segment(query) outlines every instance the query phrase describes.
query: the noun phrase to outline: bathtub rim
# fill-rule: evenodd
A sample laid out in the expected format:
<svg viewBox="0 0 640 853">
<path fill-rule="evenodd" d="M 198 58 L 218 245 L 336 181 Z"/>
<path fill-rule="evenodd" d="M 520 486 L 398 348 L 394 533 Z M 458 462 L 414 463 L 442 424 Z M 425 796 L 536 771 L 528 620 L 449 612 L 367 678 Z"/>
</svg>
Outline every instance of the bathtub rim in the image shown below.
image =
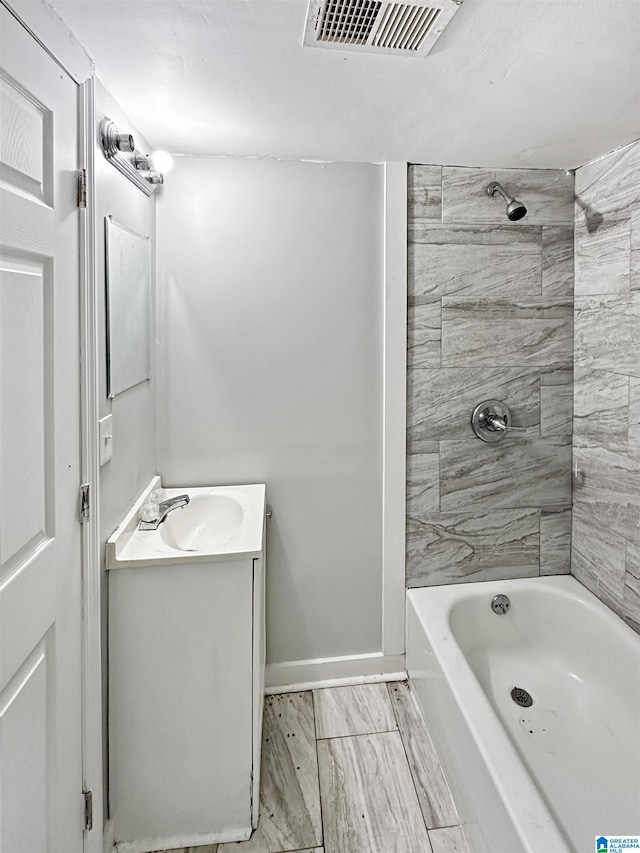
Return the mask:
<svg viewBox="0 0 640 853">
<path fill-rule="evenodd" d="M 489 776 L 499 795 L 515 831 L 527 853 L 542 853 L 552 850 L 562 853 L 571 853 L 571 846 L 548 807 L 537 785 L 529 773 L 453 634 L 450 622 L 451 611 L 456 603 L 465 598 L 481 596 L 489 601 L 496 593 L 546 589 L 553 595 L 569 599 L 596 612 L 624 642 L 640 643 L 640 636 L 573 576 L 562 575 L 415 588 L 407 590 L 407 609 L 411 608 L 439 668 L 476 746 Z M 424 715 L 429 718 L 428 710 L 423 708 L 417 690 L 416 697 Z M 412 658 L 409 647 L 411 640 L 407 635 L 407 658 Z M 410 681 L 415 677 L 408 665 Z"/>
</svg>

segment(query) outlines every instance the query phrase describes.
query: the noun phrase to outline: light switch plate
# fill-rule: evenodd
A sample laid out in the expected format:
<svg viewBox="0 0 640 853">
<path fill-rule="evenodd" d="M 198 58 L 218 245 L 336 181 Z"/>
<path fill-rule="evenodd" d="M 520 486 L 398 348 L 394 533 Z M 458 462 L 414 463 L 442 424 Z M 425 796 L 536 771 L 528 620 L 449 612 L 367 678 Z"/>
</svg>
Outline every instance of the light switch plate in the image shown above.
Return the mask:
<svg viewBox="0 0 640 853">
<path fill-rule="evenodd" d="M 99 420 L 99 443 L 100 465 L 103 466 L 112 458 L 113 452 L 112 416 L 108 415 Z"/>
</svg>

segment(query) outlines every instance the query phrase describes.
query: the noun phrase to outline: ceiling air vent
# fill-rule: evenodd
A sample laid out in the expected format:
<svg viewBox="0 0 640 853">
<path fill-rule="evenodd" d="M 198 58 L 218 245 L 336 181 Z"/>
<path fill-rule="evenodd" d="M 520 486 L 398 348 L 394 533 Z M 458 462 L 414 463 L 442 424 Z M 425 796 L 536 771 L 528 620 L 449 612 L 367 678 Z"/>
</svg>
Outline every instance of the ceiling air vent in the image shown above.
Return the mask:
<svg viewBox="0 0 640 853">
<path fill-rule="evenodd" d="M 303 44 L 307 46 L 321 48 L 420 57 L 428 54 L 459 7 L 463 0 L 414 0 L 410 3 L 385 2 L 385 0 L 310 0 Z"/>
</svg>

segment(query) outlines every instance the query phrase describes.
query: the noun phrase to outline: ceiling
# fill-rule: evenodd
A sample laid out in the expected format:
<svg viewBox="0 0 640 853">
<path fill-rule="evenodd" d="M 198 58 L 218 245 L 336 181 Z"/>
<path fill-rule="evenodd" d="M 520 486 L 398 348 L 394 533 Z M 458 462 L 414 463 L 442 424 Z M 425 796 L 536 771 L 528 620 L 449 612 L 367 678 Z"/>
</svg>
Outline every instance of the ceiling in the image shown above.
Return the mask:
<svg viewBox="0 0 640 853">
<path fill-rule="evenodd" d="M 96 73 L 151 144 L 175 153 L 375 162 L 386 160 L 478 166 L 571 168 L 640 137 L 640 0 L 466 0 L 428 57 L 422 59 L 374 55 L 301 47 L 308 0 L 48 0 L 95 61 Z"/>
</svg>

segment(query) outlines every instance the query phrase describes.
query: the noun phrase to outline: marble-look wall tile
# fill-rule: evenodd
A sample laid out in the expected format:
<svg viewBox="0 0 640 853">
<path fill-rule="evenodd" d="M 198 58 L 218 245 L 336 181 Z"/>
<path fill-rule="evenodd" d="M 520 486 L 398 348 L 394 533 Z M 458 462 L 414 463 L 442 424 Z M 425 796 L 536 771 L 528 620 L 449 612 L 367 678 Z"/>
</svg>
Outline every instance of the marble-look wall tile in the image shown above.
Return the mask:
<svg viewBox="0 0 640 853">
<path fill-rule="evenodd" d="M 477 405 L 484 400 L 493 399 L 501 400 L 511 409 L 515 426 L 529 427 L 532 436 L 539 434 L 540 414 L 540 388 L 539 369 L 534 367 L 504 368 L 469 367 L 408 371 L 408 438 L 411 447 L 414 442 L 431 440 L 446 441 L 476 438 L 471 426 L 471 416 Z"/>
<path fill-rule="evenodd" d="M 625 583 L 625 558 L 626 550 L 624 538 L 610 528 L 606 522 L 600 523 L 589 507 L 585 512 L 579 502 L 574 501 L 572 536 L 571 573 L 582 583 L 617 613 L 621 613 Z"/>
<path fill-rule="evenodd" d="M 510 223 L 506 219 L 497 224 L 462 224 L 464 225 L 431 223 L 426 227 L 409 234 L 409 242 L 417 242 L 439 246 L 456 246 L 497 249 L 502 248 L 514 249 L 518 247 L 521 252 L 535 258 L 541 255 L 542 228 L 538 226 L 523 225 L 522 223 Z"/>
<path fill-rule="evenodd" d="M 446 780 L 428 730 L 410 689 L 409 681 L 391 683 L 387 685 L 391 702 L 395 713 L 424 820 L 428 829 L 451 826 L 459 823 L 459 818 Z"/>
<path fill-rule="evenodd" d="M 572 226 L 560 227 L 542 227 L 542 294 L 547 298 L 569 299 L 573 297 L 574 289 L 574 230 Z"/>
<path fill-rule="evenodd" d="M 441 166 L 421 165 L 413 165 L 408 168 L 408 223 L 437 222 L 441 221 L 442 191 L 442 170 Z"/>
<path fill-rule="evenodd" d="M 441 447 L 440 470 L 440 506 L 443 511 L 508 507 L 526 507 L 565 506 L 571 503 L 571 436 L 525 440 L 510 435 L 498 443 L 484 443 L 477 440 L 442 443 Z"/>
<path fill-rule="evenodd" d="M 408 368 L 428 368 L 439 367 L 441 362 L 441 300 L 432 301 L 409 307 L 408 312 L 407 362 Z"/>
<path fill-rule="evenodd" d="M 585 219 L 594 227 L 605 216 L 615 216 L 640 204 L 640 182 L 638 178 L 640 171 L 640 144 L 635 142 L 577 170 L 575 178 L 576 210 L 577 223 Z"/>
<path fill-rule="evenodd" d="M 541 510 L 540 519 L 540 575 L 547 575 L 565 574 L 570 572 L 572 512 L 570 508 L 556 510 L 550 508 Z"/>
<path fill-rule="evenodd" d="M 576 472 L 574 490 L 574 518 L 572 542 L 572 573 L 640 633 L 640 449 L 640 140 L 576 171 L 576 295 L 575 344 L 576 383 L 574 457 Z"/>
<path fill-rule="evenodd" d="M 574 446 L 578 448 L 601 447 L 617 451 L 625 451 L 628 445 L 629 413 L 629 378 L 624 375 L 581 368 L 576 368 L 574 391 Z"/>
<path fill-rule="evenodd" d="M 408 241 L 409 303 L 407 473 L 407 576 L 410 586 L 473 580 L 537 575 L 540 570 L 540 507 L 564 508 L 570 505 L 570 437 L 572 428 L 574 239 L 573 176 L 550 170 L 498 170 L 449 167 L 415 170 L 410 166 Z M 528 429 L 490 448 L 475 437 L 470 424 L 472 411 L 483 399 L 501 399 L 512 409 L 514 424 Z M 544 536 L 548 571 L 566 572 L 568 513 L 547 518 Z M 496 179 L 529 207 L 523 222 L 508 223 L 503 202 L 486 196 L 486 185 Z M 440 222 L 429 197 L 442 188 Z"/>
<path fill-rule="evenodd" d="M 612 531 L 633 542 L 637 538 L 640 527 L 640 460 L 629 455 L 601 448 L 576 448 L 574 452 L 574 462 L 577 474 L 574 489 L 574 505 L 580 505 L 583 513 L 590 512 L 598 523 L 606 526 Z"/>
<path fill-rule="evenodd" d="M 563 365 L 552 365 L 550 366 L 542 366 L 540 371 L 541 373 L 541 385 L 571 385 L 573 382 L 573 366 Z"/>
<path fill-rule="evenodd" d="M 379 734 L 323 740 L 318 742 L 320 782 L 323 808 L 324 844 L 326 853 L 384 853 L 391 850 L 406 853 L 424 853 L 431 849 L 399 732 Z M 375 777 L 376 784 L 370 784 Z"/>
<path fill-rule="evenodd" d="M 630 286 L 632 290 L 640 290 L 640 207 L 632 212 L 631 217 L 631 241 L 630 264 Z"/>
<path fill-rule="evenodd" d="M 628 449 L 629 455 L 640 460 L 640 378 L 630 378 L 629 383 L 629 415 L 628 438 Z"/>
<path fill-rule="evenodd" d="M 478 365 L 495 366 L 570 364 L 573 345 L 573 306 L 571 300 L 556 300 L 554 304 L 541 299 L 515 303 L 504 300 L 476 300 L 464 301 L 453 298 L 444 298 L 442 309 L 442 366 L 455 366 Z"/>
<path fill-rule="evenodd" d="M 440 226 L 421 230 L 419 234 L 411 235 L 408 255 L 409 277 L 409 295 L 415 297 L 438 297 L 455 294 L 470 297 L 524 299 L 541 294 L 542 271 L 541 238 L 540 229 L 530 229 L 520 232 L 513 228 L 444 228 Z"/>
<path fill-rule="evenodd" d="M 540 369 L 540 383 L 543 385 L 569 385 L 573 384 L 573 365 L 559 364 L 553 364 L 551 365 L 543 365 Z"/>
<path fill-rule="evenodd" d="M 407 485 L 407 515 L 414 517 L 421 517 L 439 510 L 440 495 L 439 486 L 439 446 L 435 443 L 435 451 L 423 453 L 411 453 L 406 457 L 407 471 L 406 477 Z"/>
<path fill-rule="evenodd" d="M 506 191 L 524 203 L 527 208 L 526 225 L 541 225 L 572 224 L 574 219 L 574 181 L 572 176 L 558 170 L 522 169 L 497 170 L 459 167 L 443 167 L 442 175 L 443 211 L 443 223 L 503 224 L 506 218 L 505 205 L 501 198 L 492 198 L 487 195 L 486 188 L 491 181 L 499 181 Z"/>
<path fill-rule="evenodd" d="M 386 687 L 385 683 L 376 683 L 313 690 L 316 725 L 316 737 L 320 739 L 367 734 L 397 730 L 397 724 Z"/>
<path fill-rule="evenodd" d="M 575 325 L 575 366 L 607 371 L 640 377 L 640 292 L 634 292 L 626 296 L 606 295 L 576 298 Z"/>
<path fill-rule="evenodd" d="M 465 581 L 493 580 L 536 576 L 539 572 L 539 509 L 524 508 L 520 509 L 486 509 L 468 513 L 454 512 L 440 513 L 425 519 L 409 519 L 407 527 L 407 586 L 418 587 Z"/>
<path fill-rule="evenodd" d="M 573 414 L 573 386 L 568 384 L 554 384 L 550 385 L 542 385 L 540 391 L 540 436 L 564 436 L 571 435 Z"/>
<path fill-rule="evenodd" d="M 631 239 L 630 218 L 620 220 L 606 219 L 596 228 L 590 232 L 584 225 L 576 229 L 576 256 L 575 260 L 576 296 L 588 296 L 598 294 L 622 294 L 628 292 L 630 285 L 630 261 Z"/>
<path fill-rule="evenodd" d="M 625 619 L 636 631 L 640 632 L 640 546 L 627 542 L 625 585 L 623 597 L 623 615 Z"/>
</svg>

